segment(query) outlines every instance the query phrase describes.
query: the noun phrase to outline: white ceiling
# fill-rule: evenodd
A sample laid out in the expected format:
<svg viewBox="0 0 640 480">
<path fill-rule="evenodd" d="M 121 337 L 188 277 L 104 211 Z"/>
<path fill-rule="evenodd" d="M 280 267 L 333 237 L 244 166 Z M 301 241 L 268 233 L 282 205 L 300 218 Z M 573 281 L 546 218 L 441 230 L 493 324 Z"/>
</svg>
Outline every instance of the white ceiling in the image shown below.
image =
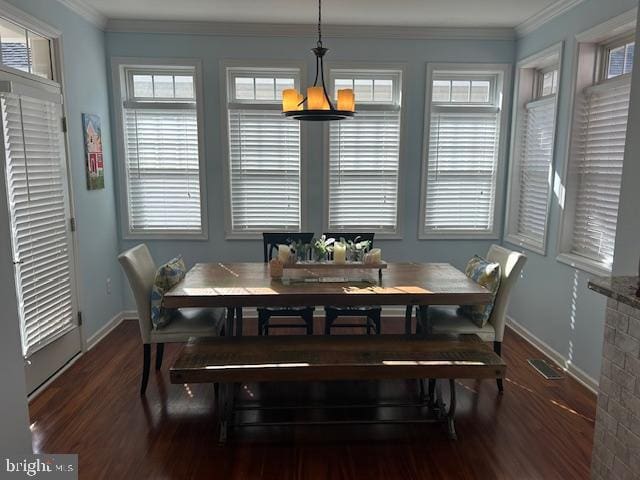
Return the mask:
<svg viewBox="0 0 640 480">
<path fill-rule="evenodd" d="M 408 26 L 514 27 L 552 4 L 567 0 L 323 0 L 323 24 Z M 308 24 L 317 22 L 317 0 L 82 0 L 108 18 L 125 19 L 237 22 L 251 22 Z"/>
</svg>

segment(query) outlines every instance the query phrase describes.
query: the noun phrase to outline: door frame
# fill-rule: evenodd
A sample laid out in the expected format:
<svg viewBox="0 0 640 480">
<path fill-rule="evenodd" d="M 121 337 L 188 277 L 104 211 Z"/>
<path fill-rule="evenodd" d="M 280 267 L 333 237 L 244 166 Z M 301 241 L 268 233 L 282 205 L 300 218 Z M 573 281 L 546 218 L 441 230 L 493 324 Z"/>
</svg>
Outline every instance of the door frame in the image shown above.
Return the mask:
<svg viewBox="0 0 640 480">
<path fill-rule="evenodd" d="M 0 15 L 28 29 L 49 39 L 51 43 L 51 58 L 52 76 L 54 80 L 50 80 L 6 66 L 0 65 L 0 72 L 23 78 L 27 83 L 36 82 L 40 84 L 59 87 L 62 98 L 61 111 L 65 127 L 62 132 L 65 152 L 66 185 L 68 201 L 69 217 L 75 221 L 76 217 L 75 198 L 73 186 L 73 178 L 71 166 L 71 150 L 70 146 L 68 122 L 69 115 L 64 74 L 63 36 L 61 31 L 5 1 L 0 0 Z M 70 230 L 73 251 L 71 255 L 72 282 L 72 299 L 76 326 L 79 332 L 80 342 L 80 354 L 84 353 L 87 349 L 85 334 L 82 322 L 79 321 L 81 317 L 81 275 L 78 258 L 79 246 L 78 236 L 76 235 L 77 227 Z M 32 391 L 27 393 L 29 401 L 48 383 L 50 378 Z M 65 368 L 79 356 L 77 354 L 53 374 L 54 375 Z M 5 203 L 6 194 L 1 192 L 2 199 L 0 203 Z M 3 177 L 0 181 L 6 192 L 5 180 Z"/>
</svg>

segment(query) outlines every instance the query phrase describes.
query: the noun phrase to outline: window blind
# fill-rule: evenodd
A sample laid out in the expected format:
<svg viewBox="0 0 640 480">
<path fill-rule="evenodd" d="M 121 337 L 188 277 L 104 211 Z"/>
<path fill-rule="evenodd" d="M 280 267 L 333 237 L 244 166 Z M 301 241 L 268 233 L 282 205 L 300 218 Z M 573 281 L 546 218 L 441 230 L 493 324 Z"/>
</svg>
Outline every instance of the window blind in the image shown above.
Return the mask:
<svg viewBox="0 0 640 480">
<path fill-rule="evenodd" d="M 555 117 L 555 94 L 554 96 L 530 102 L 526 105 L 526 110 L 520 134 L 522 143 L 518 168 L 518 202 L 517 206 L 516 233 L 524 242 L 538 248 L 544 248 L 549 206 L 550 178 L 554 147 Z"/>
<path fill-rule="evenodd" d="M 183 108 L 158 108 L 146 107 L 141 102 L 135 108 L 124 108 L 124 124 L 126 159 L 126 172 L 128 191 L 128 219 L 130 232 L 189 232 L 198 233 L 202 231 L 199 168 L 198 122 L 196 106 Z"/>
<path fill-rule="evenodd" d="M 400 114 L 399 110 L 376 111 L 360 110 L 356 118 L 350 120 L 330 123 L 329 193 L 328 226 L 330 230 L 366 229 L 370 231 L 387 232 L 395 232 L 397 225 L 397 204 L 400 134 Z"/>
<path fill-rule="evenodd" d="M 72 264 L 66 193 L 65 153 L 61 130 L 61 109 L 58 103 L 4 93 L 0 97 L 2 113 L 7 191 L 10 208 L 12 242 L 20 320 L 23 353 L 28 356 L 75 327 L 72 291 Z"/>
<path fill-rule="evenodd" d="M 273 110 L 261 108 L 252 109 L 248 105 L 241 108 L 229 108 L 229 140 L 231 227 L 234 232 L 260 232 L 270 230 L 299 231 L 301 227 L 300 160 L 300 123 L 284 117 L 277 106 Z"/>
<path fill-rule="evenodd" d="M 433 106 L 431 111 L 426 188 L 426 202 L 424 223 L 425 233 L 450 232 L 456 233 L 475 232 L 491 232 L 493 227 L 499 135 L 499 123 L 500 115 L 496 108 L 470 107 L 459 108 L 446 106 L 441 107 Z"/>
<path fill-rule="evenodd" d="M 613 260 L 619 197 L 621 183 L 631 82 L 630 77 L 606 82 L 585 89 L 583 101 L 577 125 L 577 140 L 572 161 L 572 166 L 578 180 L 572 243 L 572 252 L 589 258 L 610 267 Z"/>
</svg>

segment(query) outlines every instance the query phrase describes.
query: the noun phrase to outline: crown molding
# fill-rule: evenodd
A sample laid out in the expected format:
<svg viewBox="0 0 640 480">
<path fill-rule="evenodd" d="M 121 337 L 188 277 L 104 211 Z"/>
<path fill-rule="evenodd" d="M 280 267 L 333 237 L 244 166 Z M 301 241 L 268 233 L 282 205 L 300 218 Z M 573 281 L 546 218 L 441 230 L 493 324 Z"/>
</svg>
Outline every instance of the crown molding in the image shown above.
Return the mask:
<svg viewBox="0 0 640 480">
<path fill-rule="evenodd" d="M 109 19 L 105 29 L 110 32 L 133 33 L 159 33 L 205 35 L 234 36 L 315 37 L 317 29 L 315 25 L 307 24 L 242 23 L 228 22 L 145 20 Z M 378 38 L 401 39 L 453 39 L 476 40 L 497 40 L 512 41 L 516 38 L 513 28 L 476 28 L 454 27 L 415 27 L 393 26 L 345 25 L 323 25 L 323 36 L 338 38 Z"/>
<path fill-rule="evenodd" d="M 108 18 L 92 6 L 87 3 L 83 0 L 59 0 L 57 1 L 83 18 L 102 30 L 106 28 Z"/>
<path fill-rule="evenodd" d="M 597 43 L 635 29 L 638 12 L 638 8 L 636 7 L 591 28 L 576 35 L 576 40 L 581 43 Z"/>
<path fill-rule="evenodd" d="M 561 15 L 583 2 L 585 0 L 557 0 L 556 2 L 551 4 L 515 27 L 515 30 L 517 37 L 522 37 L 536 30 L 544 24 Z"/>
</svg>

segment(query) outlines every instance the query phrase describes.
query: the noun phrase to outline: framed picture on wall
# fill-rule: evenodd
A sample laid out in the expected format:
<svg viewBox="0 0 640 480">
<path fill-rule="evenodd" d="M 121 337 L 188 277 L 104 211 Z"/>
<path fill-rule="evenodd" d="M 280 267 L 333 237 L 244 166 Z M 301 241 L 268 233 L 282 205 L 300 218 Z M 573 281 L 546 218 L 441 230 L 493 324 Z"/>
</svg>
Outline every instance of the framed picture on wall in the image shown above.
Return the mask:
<svg viewBox="0 0 640 480">
<path fill-rule="evenodd" d="M 104 170 L 101 125 L 101 120 L 98 115 L 82 113 L 82 117 L 87 175 L 87 186 L 88 190 L 104 189 Z"/>
</svg>

